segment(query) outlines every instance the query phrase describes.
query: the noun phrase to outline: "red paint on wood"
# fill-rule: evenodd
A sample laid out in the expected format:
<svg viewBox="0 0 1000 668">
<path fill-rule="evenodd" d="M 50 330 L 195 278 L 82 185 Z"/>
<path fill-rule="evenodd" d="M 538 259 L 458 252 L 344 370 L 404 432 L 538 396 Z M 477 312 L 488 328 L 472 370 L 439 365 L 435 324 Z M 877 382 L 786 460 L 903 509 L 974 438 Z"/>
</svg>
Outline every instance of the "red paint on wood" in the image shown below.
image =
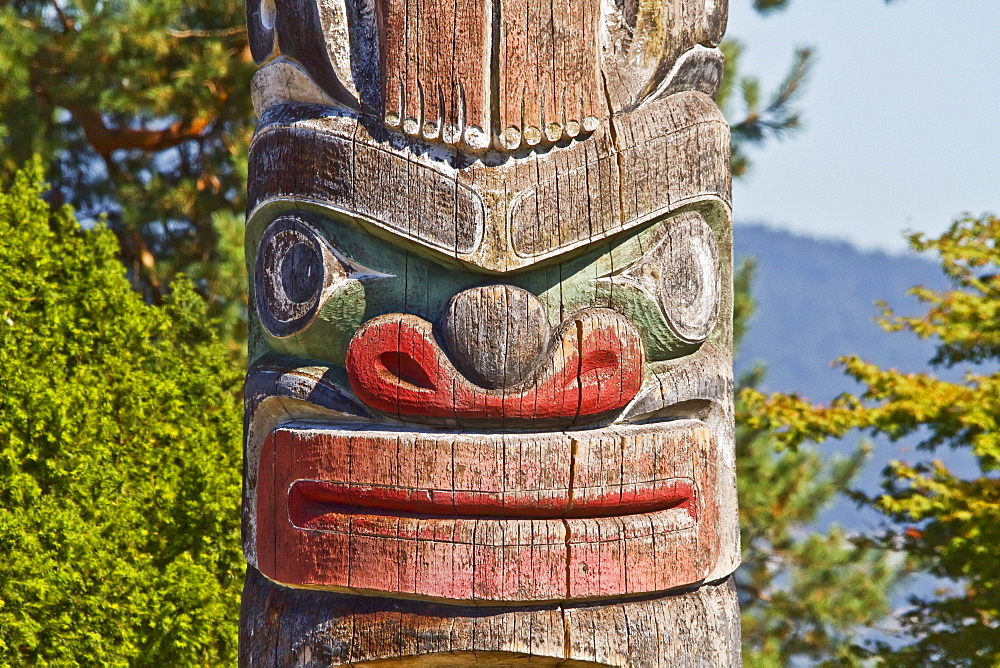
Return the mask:
<svg viewBox="0 0 1000 668">
<path fill-rule="evenodd" d="M 713 568 L 718 551 L 712 495 L 717 466 L 711 433 L 696 420 L 681 423 L 608 428 L 572 433 L 480 435 L 380 431 L 361 429 L 279 427 L 266 438 L 262 450 L 258 482 L 257 519 L 258 568 L 270 579 L 293 586 L 366 590 L 457 600 L 531 601 L 620 596 L 668 589 L 697 582 Z M 608 473 L 606 460 L 617 449 L 619 463 L 653 452 L 656 463 L 624 480 Z M 434 464 L 426 474 L 421 470 L 426 461 Z"/>
<path fill-rule="evenodd" d="M 474 385 L 458 371 L 435 340 L 432 325 L 419 317 L 402 314 L 384 315 L 371 320 L 361 327 L 352 340 L 347 353 L 346 366 L 352 389 L 361 400 L 371 407 L 401 417 L 455 418 L 461 420 L 526 420 L 545 419 L 568 420 L 600 414 L 623 407 L 638 393 L 643 379 L 643 351 L 639 334 L 627 320 L 612 311 L 593 309 L 579 313 L 560 330 L 550 348 L 547 364 L 536 377 L 513 387 L 489 390 Z"/>
<path fill-rule="evenodd" d="M 621 489 L 601 490 L 585 499 L 570 498 L 561 490 L 545 490 L 539 494 L 530 493 L 480 498 L 458 495 L 450 490 L 416 489 L 391 485 L 375 485 L 302 479 L 294 481 L 289 490 L 289 520 L 299 528 L 341 530 L 342 516 L 359 513 L 366 514 L 381 510 L 384 515 L 448 517 L 453 516 L 484 516 L 527 519 L 587 518 L 610 517 L 678 509 L 686 511 L 694 518 L 693 489 L 690 479 L 657 481 L 639 488 L 632 486 L 626 498 Z"/>
<path fill-rule="evenodd" d="M 379 0 L 377 4 L 381 27 L 382 77 L 386 124 L 412 135 L 452 144 L 465 143 L 476 149 L 485 149 L 489 131 L 489 78 L 487 70 L 490 50 L 488 30 L 489 6 L 482 0 L 434 0 L 419 2 L 412 0 Z M 470 132 L 481 136 L 479 142 Z"/>
</svg>

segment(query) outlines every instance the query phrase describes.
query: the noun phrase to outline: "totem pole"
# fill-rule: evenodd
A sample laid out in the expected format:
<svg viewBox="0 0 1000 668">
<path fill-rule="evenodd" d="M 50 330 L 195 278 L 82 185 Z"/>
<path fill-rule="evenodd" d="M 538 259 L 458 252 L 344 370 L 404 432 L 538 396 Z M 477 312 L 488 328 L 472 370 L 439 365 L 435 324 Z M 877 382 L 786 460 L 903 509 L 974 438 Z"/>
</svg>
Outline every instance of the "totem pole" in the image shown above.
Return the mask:
<svg viewBox="0 0 1000 668">
<path fill-rule="evenodd" d="M 731 576 L 739 560 L 733 432 L 731 207 L 728 125 L 713 101 L 723 72 L 718 46 L 727 19 L 727 0 L 248 0 L 248 25 L 252 54 L 261 66 L 251 89 L 260 124 L 250 151 L 246 249 L 250 280 L 250 359 L 245 391 L 244 549 L 249 565 L 242 608 L 240 654 L 242 665 L 441 664 L 739 665 L 739 613 Z"/>
</svg>

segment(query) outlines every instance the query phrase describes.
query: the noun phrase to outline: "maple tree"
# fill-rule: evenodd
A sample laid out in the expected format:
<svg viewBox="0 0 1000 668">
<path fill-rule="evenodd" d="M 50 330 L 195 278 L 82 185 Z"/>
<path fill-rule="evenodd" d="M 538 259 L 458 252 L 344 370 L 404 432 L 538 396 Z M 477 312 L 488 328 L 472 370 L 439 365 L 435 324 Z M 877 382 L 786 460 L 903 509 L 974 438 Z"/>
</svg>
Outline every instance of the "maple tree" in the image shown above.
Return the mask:
<svg viewBox="0 0 1000 668">
<path fill-rule="evenodd" d="M 882 628 L 890 611 L 889 598 L 903 573 L 890 551 L 854 536 L 842 526 L 817 527 L 818 516 L 852 485 L 867 460 L 868 444 L 861 444 L 849 457 L 831 459 L 813 446 L 780 450 L 773 425 L 755 419 L 756 404 L 748 399 L 764 378 L 766 367 L 758 363 L 738 379 L 738 387 L 743 389 L 736 402 L 736 445 L 742 554 L 743 561 L 735 576 L 740 597 L 744 664 L 750 668 L 793 665 L 806 661 L 852 661 L 858 657 L 856 645 L 867 629 Z M 735 277 L 734 331 L 737 346 L 745 334 L 755 306 L 751 292 L 754 264 L 750 260 L 741 266 Z"/>
</svg>

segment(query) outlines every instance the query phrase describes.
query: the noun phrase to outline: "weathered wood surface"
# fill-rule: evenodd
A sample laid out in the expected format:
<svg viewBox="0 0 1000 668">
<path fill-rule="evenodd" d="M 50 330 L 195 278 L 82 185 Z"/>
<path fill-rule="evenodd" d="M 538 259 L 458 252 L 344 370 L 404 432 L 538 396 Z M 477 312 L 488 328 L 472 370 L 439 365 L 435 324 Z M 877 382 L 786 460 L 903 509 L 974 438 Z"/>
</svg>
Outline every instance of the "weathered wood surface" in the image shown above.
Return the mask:
<svg viewBox="0 0 1000 668">
<path fill-rule="evenodd" d="M 324 667 L 338 665 L 407 666 L 540 664 L 538 665 L 727 668 L 739 665 L 739 610 L 733 581 L 702 586 L 698 590 L 609 604 L 541 605 L 504 608 L 441 605 L 401 599 L 356 596 L 279 587 L 251 568 L 246 579 L 241 615 L 240 665 Z"/>
<path fill-rule="evenodd" d="M 552 144 L 592 133 L 612 115 L 634 110 L 647 99 L 682 90 L 700 90 L 712 96 L 719 88 L 722 58 L 715 49 L 724 33 L 728 10 L 727 0 L 649 0 L 618 4 L 589 0 L 542 2 L 534 0 L 460 0 L 456 2 L 400 0 L 248 0 L 247 24 L 253 56 L 265 69 L 289 60 L 300 63 L 313 87 L 344 106 L 376 115 L 385 125 L 413 137 L 480 153 L 492 147 L 506 151 Z M 285 102 L 314 102 L 316 95 L 300 87 L 286 91 Z"/>
<path fill-rule="evenodd" d="M 516 385 L 524 380 L 549 341 L 550 329 L 545 311 L 536 296 L 525 290 L 510 285 L 490 285 L 464 291 L 452 298 L 445 313 L 442 325 L 445 346 L 450 352 L 459 371 L 471 381 L 485 388 L 492 389 Z"/>
<path fill-rule="evenodd" d="M 250 280 L 250 364 L 246 385 L 243 530 L 249 570 L 243 607 L 241 662 L 246 665 L 543 663 L 573 665 L 739 665 L 738 609 L 728 578 L 739 562 L 733 434 L 731 192 L 728 124 L 712 100 L 721 80 L 726 0 L 554 0 L 248 0 L 251 53 L 261 66 L 250 91 L 261 121 L 250 150 L 246 247 Z"/>
<path fill-rule="evenodd" d="M 375 233 L 387 233 L 432 252 L 441 253 L 491 272 L 521 269 L 635 228 L 688 207 L 702 208 L 709 217 L 727 217 L 731 186 L 728 124 L 710 97 L 698 92 L 686 92 L 651 102 L 634 113 L 614 119 L 587 139 L 565 147 L 493 165 L 456 154 L 440 156 L 418 146 L 401 144 L 386 131 L 380 132 L 359 118 L 310 108 L 279 107 L 266 117 L 250 150 L 249 216 L 259 216 L 269 203 L 290 199 L 312 200 L 332 212 L 343 212 Z M 688 156 L 698 156 L 698 169 L 687 169 Z"/>
<path fill-rule="evenodd" d="M 719 546 L 715 492 L 716 446 L 711 431 L 698 420 L 681 420 L 650 426 L 624 426 L 574 432 L 494 435 L 287 427 L 272 431 L 263 444 L 258 472 L 257 521 L 256 565 L 266 576 L 278 582 L 362 593 L 378 592 L 456 601 L 516 602 L 600 598 L 669 590 L 706 579 L 717 563 Z"/>
</svg>

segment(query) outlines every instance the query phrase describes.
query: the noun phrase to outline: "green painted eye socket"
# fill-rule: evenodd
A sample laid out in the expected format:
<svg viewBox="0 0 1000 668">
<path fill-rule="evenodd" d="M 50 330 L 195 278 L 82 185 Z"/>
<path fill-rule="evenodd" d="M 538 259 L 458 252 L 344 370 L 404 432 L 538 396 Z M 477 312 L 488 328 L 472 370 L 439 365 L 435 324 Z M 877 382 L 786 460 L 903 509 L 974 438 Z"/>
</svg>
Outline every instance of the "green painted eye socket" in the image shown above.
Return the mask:
<svg viewBox="0 0 1000 668">
<path fill-rule="evenodd" d="M 277 218 L 266 230 L 261 240 L 255 261 L 254 284 L 258 313 L 262 324 L 271 337 L 284 338 L 302 330 L 311 323 L 322 306 L 329 288 L 339 279 L 346 279 L 346 275 L 333 255 L 329 246 L 315 229 L 292 216 Z"/>
<path fill-rule="evenodd" d="M 597 260 L 596 300 L 625 315 L 638 327 L 643 337 L 648 361 L 658 361 L 672 359 L 693 353 L 718 325 L 724 294 L 719 249 L 715 233 L 700 213 L 689 211 L 668 219 L 612 247 L 606 260 Z M 564 285 L 562 295 L 575 294 Z"/>
<path fill-rule="evenodd" d="M 669 360 L 692 354 L 716 330 L 725 298 L 723 258 L 716 233 L 700 211 L 688 210 L 621 237 L 595 244 L 592 248 L 561 263 L 547 263 L 499 277 L 446 264 L 402 244 L 366 235 L 334 214 L 298 203 L 295 208 L 272 209 L 250 221 L 248 240 L 259 230 L 259 244 L 250 244 L 249 253 L 253 260 L 254 308 L 262 335 L 260 353 L 266 350 L 341 365 L 352 336 L 366 320 L 388 313 L 409 313 L 437 323 L 443 317 L 453 296 L 471 288 L 496 283 L 514 286 L 535 296 L 550 327 L 557 327 L 568 314 L 594 307 L 613 309 L 626 317 L 640 330 L 648 362 Z M 396 269 L 403 274 L 397 278 L 383 272 Z"/>
<path fill-rule="evenodd" d="M 713 330 L 718 319 L 720 307 L 721 289 L 718 252 L 714 234 L 702 217 L 695 214 L 685 214 L 672 221 L 661 252 L 656 254 L 656 291 L 660 305 L 673 331 L 683 341 L 694 343 L 703 341 Z"/>
<path fill-rule="evenodd" d="M 301 215 L 283 215 L 268 224 L 257 248 L 254 264 L 254 295 L 256 311 L 270 348 L 275 351 L 295 356 L 342 363 L 350 338 L 363 321 L 367 300 L 362 281 L 390 276 L 369 270 L 345 257 L 327 240 L 326 234 Z"/>
</svg>

